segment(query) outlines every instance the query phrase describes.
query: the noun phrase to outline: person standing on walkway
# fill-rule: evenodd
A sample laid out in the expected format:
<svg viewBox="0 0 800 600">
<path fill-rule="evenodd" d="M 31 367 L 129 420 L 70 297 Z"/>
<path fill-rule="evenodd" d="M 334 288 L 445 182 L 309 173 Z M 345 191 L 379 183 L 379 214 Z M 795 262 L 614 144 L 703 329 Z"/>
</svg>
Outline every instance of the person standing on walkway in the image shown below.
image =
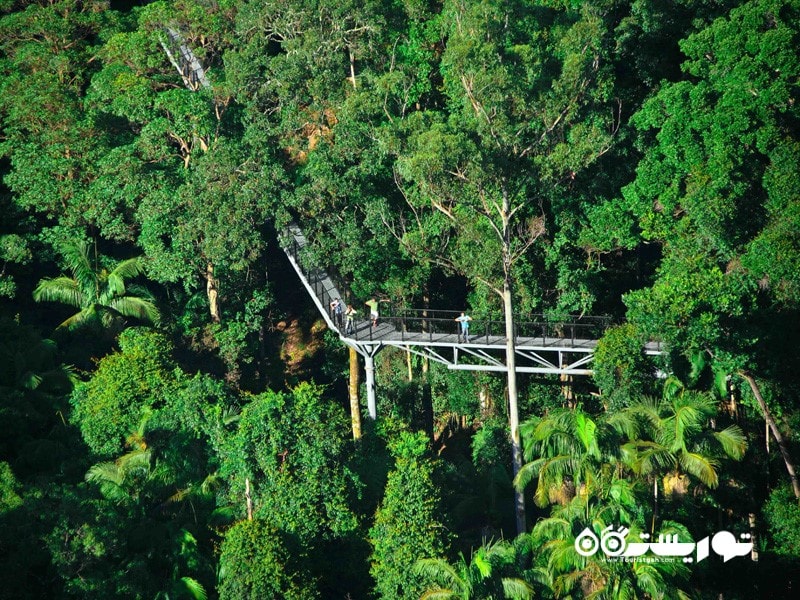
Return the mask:
<svg viewBox="0 0 800 600">
<path fill-rule="evenodd" d="M 334 323 L 337 328 L 342 329 L 343 325 L 343 316 L 344 310 L 343 305 L 340 298 L 337 298 L 330 303 L 331 317 Z"/>
<path fill-rule="evenodd" d="M 472 319 L 469 315 L 462 311 L 459 317 L 455 318 L 454 320 L 460 323 L 460 327 L 458 337 L 459 344 L 462 340 L 466 343 L 469 341 L 469 324 Z"/>
<path fill-rule="evenodd" d="M 379 319 L 378 306 L 378 299 L 374 296 L 369 300 L 364 303 L 370 308 L 370 316 L 373 328 L 377 327 L 378 317 Z"/>
<path fill-rule="evenodd" d="M 337 326 L 341 331 L 344 326 L 344 314 L 345 308 L 344 304 L 341 299 L 337 298 L 337 304 L 335 310 L 336 320 Z"/>
<path fill-rule="evenodd" d="M 353 308 L 352 304 L 348 304 L 345 313 L 346 321 L 345 334 L 350 335 L 355 332 L 354 321 L 355 316 L 357 311 Z"/>
</svg>

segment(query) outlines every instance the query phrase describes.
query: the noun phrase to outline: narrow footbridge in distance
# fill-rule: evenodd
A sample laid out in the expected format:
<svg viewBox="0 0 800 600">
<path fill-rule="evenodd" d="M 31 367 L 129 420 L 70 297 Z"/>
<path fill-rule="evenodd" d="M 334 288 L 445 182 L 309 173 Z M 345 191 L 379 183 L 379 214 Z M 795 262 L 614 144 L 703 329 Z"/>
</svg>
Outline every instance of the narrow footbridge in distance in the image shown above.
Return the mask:
<svg viewBox="0 0 800 600">
<path fill-rule="evenodd" d="M 394 346 L 442 364 L 453 370 L 506 372 L 505 356 L 507 340 L 504 320 L 472 318 L 466 343 L 458 335 L 460 325 L 455 319 L 461 312 L 430 309 L 391 309 L 380 316 L 377 327 L 372 326 L 362 299 L 352 302 L 358 313 L 352 332 L 347 332 L 343 323 L 339 323 L 330 310 L 330 303 L 338 297 L 346 304 L 348 296 L 323 267 L 315 265 L 306 251 L 307 240 L 297 224 L 289 224 L 281 235 L 281 244 L 290 262 L 330 329 L 338 333 L 343 342 L 365 357 L 367 382 L 368 408 L 371 417 L 375 418 L 374 357 L 382 348 Z M 593 354 L 598 340 L 612 323 L 607 317 L 576 317 L 566 322 L 549 322 L 540 315 L 515 318 L 514 336 L 517 372 L 568 375 L 591 375 Z M 663 353 L 660 342 L 649 342 L 644 348 L 645 354 L 656 355 Z"/>
</svg>

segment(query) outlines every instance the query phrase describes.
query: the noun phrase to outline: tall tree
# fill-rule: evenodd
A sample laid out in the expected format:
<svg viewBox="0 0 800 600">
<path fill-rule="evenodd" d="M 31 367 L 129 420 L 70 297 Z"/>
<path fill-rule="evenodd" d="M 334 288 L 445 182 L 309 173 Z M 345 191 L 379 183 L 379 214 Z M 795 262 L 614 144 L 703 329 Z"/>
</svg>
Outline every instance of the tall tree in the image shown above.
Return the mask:
<svg viewBox="0 0 800 600">
<path fill-rule="evenodd" d="M 796 110 L 791 84 L 799 68 L 791 47 L 798 30 L 797 14 L 782 1 L 752 0 L 683 42 L 687 79 L 664 87 L 636 116 L 633 123 L 644 132 L 653 132 L 656 138 L 639 165 L 636 181 L 622 191 L 627 203 L 641 224 L 643 239 L 663 244 L 664 256 L 653 287 L 627 296 L 631 317 L 677 345 L 692 348 L 719 347 L 731 318 L 745 314 L 752 307 L 757 285 L 778 291 L 793 284 L 781 274 L 769 274 L 771 268 L 782 269 L 795 255 L 790 251 L 778 261 L 763 260 L 777 250 L 768 240 L 791 247 L 791 240 L 775 238 L 787 218 L 793 218 L 797 195 L 776 182 L 793 174 L 797 164 L 786 158 L 795 153 L 798 140 L 789 123 Z"/>
<path fill-rule="evenodd" d="M 53 3 L 26 2 L 12 3 L 13 9 L 0 17 L 0 74 L 0 120 L 3 130 L 0 154 L 9 159 L 11 168 L 4 182 L 14 192 L 13 201 L 19 208 L 37 215 L 45 227 L 61 226 L 75 235 L 90 227 L 110 237 L 124 237 L 125 229 L 122 223 L 133 207 L 103 194 L 93 183 L 97 181 L 106 151 L 108 139 L 103 126 L 90 117 L 82 107 L 88 82 L 98 64 L 93 60 L 96 41 L 106 37 L 119 26 L 119 13 L 107 10 L 107 2 L 67 0 Z"/>
<path fill-rule="evenodd" d="M 525 422 L 521 427 L 525 448 L 525 457 L 528 462 L 521 468 L 515 481 L 517 488 L 524 489 L 533 479 L 538 480 L 534 497 L 536 504 L 543 507 L 556 501 L 566 502 L 576 495 L 594 493 L 605 484 L 604 479 L 609 469 L 620 469 L 623 461 L 621 445 L 627 439 L 636 437 L 637 425 L 627 414 L 609 413 L 594 417 L 578 407 L 574 409 L 565 408 L 553 410 L 543 417 L 535 417 Z"/>
<path fill-rule="evenodd" d="M 236 432 L 227 438 L 220 448 L 221 474 L 228 483 L 225 495 L 228 504 L 238 508 L 239 514 L 245 515 L 248 486 L 255 519 L 262 519 L 296 541 L 293 551 L 302 552 L 302 563 L 309 573 L 323 581 L 330 594 L 345 596 L 353 582 L 352 572 L 341 570 L 335 573 L 328 571 L 335 568 L 329 554 L 340 550 L 357 529 L 358 524 L 353 505 L 360 483 L 358 476 L 347 467 L 351 449 L 348 421 L 342 409 L 324 397 L 321 388 L 309 383 L 302 383 L 289 392 L 269 391 L 254 397 L 242 411 Z M 355 572 L 359 565 L 349 565 Z"/>
<path fill-rule="evenodd" d="M 543 278 L 526 277 L 526 290 L 514 290 L 523 272 L 531 273 L 541 266 L 533 244 L 544 234 L 552 188 L 562 185 L 609 149 L 615 126 L 608 110 L 607 68 L 601 59 L 606 31 L 592 4 L 577 9 L 544 7 L 535 2 L 520 1 L 511 3 L 453 2 L 445 3 L 446 47 L 441 58 L 441 73 L 448 111 L 442 113 L 422 112 L 410 115 L 402 125 L 408 133 L 397 163 L 397 181 L 411 212 L 394 229 L 408 253 L 468 277 L 477 288 L 497 295 L 506 324 L 509 415 L 515 475 L 522 464 L 515 355 L 514 310 L 519 297 L 532 296 Z M 523 496 L 517 495 L 517 530 L 525 530 Z"/>
<path fill-rule="evenodd" d="M 665 381 L 663 399 L 643 399 L 625 409 L 631 416 L 641 418 L 646 424 L 638 439 L 631 439 L 626 445 L 626 450 L 632 450 L 636 457 L 631 457 L 637 473 L 644 475 L 656 472 L 678 487 L 682 475 L 689 474 L 695 477 L 706 486 L 713 488 L 719 485 L 720 454 L 740 461 L 748 445 L 739 425 L 730 425 L 724 429 L 712 430 L 707 425 L 717 414 L 717 403 L 711 394 L 687 390 L 675 378 Z"/>
<path fill-rule="evenodd" d="M 575 540 L 589 523 L 596 536 L 609 526 L 625 525 L 629 530 L 627 539 L 638 542 L 640 533 L 644 531 L 642 514 L 638 509 L 634 487 L 624 480 L 616 479 L 606 488 L 596 488 L 594 493 L 576 496 L 564 506 L 555 506 L 549 517 L 539 520 L 526 538 L 534 554 L 533 565 L 530 576 L 544 584 L 555 598 L 579 597 L 612 600 L 619 598 L 648 598 L 655 597 L 673 600 L 682 600 L 689 596 L 680 586 L 688 579 L 690 572 L 687 566 L 678 559 L 674 562 L 610 561 L 601 552 L 587 557 L 575 552 Z M 685 527 L 673 522 L 665 522 L 658 534 L 679 535 L 682 540 L 691 539 Z"/>
<path fill-rule="evenodd" d="M 283 598 L 294 600 L 306 600 L 318 597 L 309 574 L 293 570 L 294 562 L 280 531 L 262 520 L 246 520 L 238 523 L 226 531 L 220 550 L 219 596 L 223 600 L 236 600 L 242 598 L 262 598 L 266 600 Z"/>
</svg>

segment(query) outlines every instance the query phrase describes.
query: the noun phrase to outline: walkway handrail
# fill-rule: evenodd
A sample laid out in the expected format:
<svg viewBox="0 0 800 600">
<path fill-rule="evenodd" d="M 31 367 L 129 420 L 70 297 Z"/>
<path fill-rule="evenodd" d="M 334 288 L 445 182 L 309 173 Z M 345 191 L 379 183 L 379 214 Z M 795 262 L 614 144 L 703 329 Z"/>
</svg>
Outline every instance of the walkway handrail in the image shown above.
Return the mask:
<svg viewBox="0 0 800 600">
<path fill-rule="evenodd" d="M 359 341 L 371 341 L 375 338 L 386 336 L 386 327 L 387 323 L 397 335 L 396 340 L 401 342 L 422 341 L 431 343 L 442 340 L 448 340 L 460 333 L 460 324 L 449 318 L 414 317 L 400 316 L 381 316 L 378 324 L 384 326 L 378 335 L 371 325 L 371 321 L 365 317 L 356 319 L 354 333 L 344 336 Z M 542 321 L 515 322 L 515 339 L 541 340 L 543 344 L 550 343 L 555 339 L 571 340 L 572 343 L 599 339 L 597 324 L 579 323 L 550 323 Z M 470 322 L 469 333 L 470 341 L 493 345 L 505 345 L 505 321 L 492 319 L 474 319 Z"/>
<path fill-rule="evenodd" d="M 544 314 L 515 315 L 515 338 L 563 339 L 580 340 L 599 339 L 612 323 L 610 317 L 600 316 L 577 316 L 568 321 L 555 319 Z M 454 320 L 462 313 L 456 310 L 404 308 L 388 311 L 388 314 L 381 314 L 380 323 L 389 323 L 404 342 L 407 337 L 424 333 L 429 341 L 434 341 L 437 337 L 456 334 L 460 325 Z M 347 288 L 333 278 L 326 270 L 312 264 L 305 252 L 307 242 L 302 232 L 296 224 L 290 222 L 285 229 L 282 244 L 302 273 L 322 306 L 328 308 L 335 298 L 344 299 Z M 505 323 L 504 319 L 480 318 L 473 315 L 473 319 L 470 323 L 470 338 L 485 339 L 488 344 L 490 339 L 505 338 Z M 360 341 L 372 341 L 375 333 L 370 326 L 367 310 L 358 302 L 359 315 L 366 315 L 364 320 L 357 319 L 356 333 L 345 336 Z M 329 314 L 330 320 L 336 327 L 336 320 Z"/>
<path fill-rule="evenodd" d="M 284 250 L 294 261 L 323 307 L 328 308 L 337 297 L 344 302 L 344 297 L 343 293 L 347 288 L 337 281 L 325 270 L 314 265 L 310 265 L 304 250 L 307 243 L 303 233 L 296 224 L 290 223 L 285 228 L 282 243 Z M 333 315 L 329 315 L 334 322 Z"/>
</svg>

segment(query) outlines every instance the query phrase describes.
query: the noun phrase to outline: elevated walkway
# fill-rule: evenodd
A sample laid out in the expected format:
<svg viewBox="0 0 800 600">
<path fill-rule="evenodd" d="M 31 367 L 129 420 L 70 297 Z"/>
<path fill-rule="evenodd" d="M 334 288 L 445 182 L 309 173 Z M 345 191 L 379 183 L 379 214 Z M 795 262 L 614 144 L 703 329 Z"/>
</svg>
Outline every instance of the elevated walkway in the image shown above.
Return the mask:
<svg viewBox="0 0 800 600">
<path fill-rule="evenodd" d="M 390 309 L 380 316 L 377 327 L 372 326 L 362 300 L 352 303 L 361 316 L 355 319 L 354 330 L 349 333 L 337 322 L 330 310 L 330 305 L 337 297 L 346 302 L 349 294 L 325 269 L 314 264 L 306 251 L 308 242 L 298 225 L 290 224 L 283 233 L 281 243 L 290 262 L 330 329 L 338 333 L 341 340 L 365 357 L 367 368 L 368 405 L 372 417 L 374 407 L 370 405 L 371 389 L 374 385 L 373 358 L 382 348 L 390 346 L 400 348 L 442 364 L 453 370 L 506 372 L 505 355 L 507 342 L 504 320 L 474 318 L 470 323 L 469 335 L 466 342 L 459 339 L 459 323 L 454 320 L 460 312 L 425 309 Z M 565 375 L 592 375 L 591 364 L 597 341 L 612 323 L 606 317 L 580 317 L 567 322 L 548 322 L 543 315 L 515 319 L 516 372 Z M 645 353 L 655 355 L 663 353 L 659 342 L 650 342 L 645 347 Z"/>
</svg>

